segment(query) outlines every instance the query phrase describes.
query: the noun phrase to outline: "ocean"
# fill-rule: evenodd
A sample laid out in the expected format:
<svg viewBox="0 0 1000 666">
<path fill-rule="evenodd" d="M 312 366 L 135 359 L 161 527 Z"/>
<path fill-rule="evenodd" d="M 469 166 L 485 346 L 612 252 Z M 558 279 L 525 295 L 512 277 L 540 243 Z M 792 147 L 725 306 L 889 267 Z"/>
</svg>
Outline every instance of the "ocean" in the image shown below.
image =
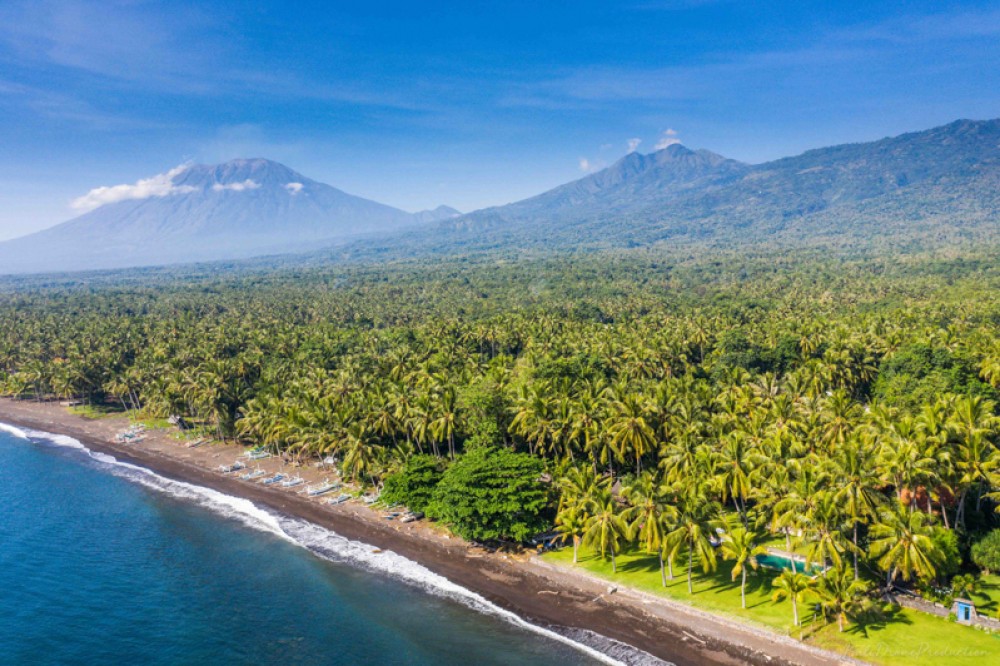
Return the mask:
<svg viewBox="0 0 1000 666">
<path fill-rule="evenodd" d="M 558 633 L 530 625 L 406 558 L 348 540 L 315 525 L 267 512 L 246 500 L 166 478 L 88 450 L 73 438 L 3 427 L 0 438 L 0 664 L 397 664 L 418 665 L 663 663 L 630 648 L 588 633 Z"/>
</svg>

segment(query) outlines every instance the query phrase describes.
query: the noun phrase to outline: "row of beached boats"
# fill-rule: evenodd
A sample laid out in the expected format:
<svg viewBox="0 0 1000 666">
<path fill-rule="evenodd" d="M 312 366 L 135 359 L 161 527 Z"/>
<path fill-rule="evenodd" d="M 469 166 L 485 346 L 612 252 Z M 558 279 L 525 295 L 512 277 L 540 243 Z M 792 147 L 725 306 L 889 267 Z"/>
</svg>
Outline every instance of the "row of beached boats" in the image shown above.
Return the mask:
<svg viewBox="0 0 1000 666">
<path fill-rule="evenodd" d="M 241 480 L 261 483 L 262 485 L 277 486 L 285 488 L 293 488 L 305 485 L 306 481 L 299 475 L 291 476 L 281 472 L 271 474 L 258 467 L 251 470 L 243 460 L 238 459 L 231 464 L 218 466 L 218 471 L 223 474 L 232 474 L 243 471 L 239 476 Z M 324 479 L 324 481 L 304 488 L 299 494 L 309 497 L 320 497 L 344 488 L 341 482 Z M 384 516 L 388 520 L 398 520 L 403 523 L 415 522 L 424 518 L 423 512 L 405 511 L 394 511 L 398 506 L 392 506 Z M 324 499 L 324 503 L 331 505 L 339 505 L 351 500 L 354 496 L 347 492 L 342 492 L 337 496 Z M 271 455 L 262 449 L 253 449 L 242 456 L 250 460 L 259 460 Z M 380 493 L 372 493 L 361 496 L 362 503 L 371 506 L 380 500 Z"/>
<path fill-rule="evenodd" d="M 238 477 L 245 481 L 255 481 L 265 485 L 272 485 L 287 488 L 293 488 L 307 484 L 305 479 L 297 475 L 288 475 L 283 472 L 269 473 L 258 467 L 251 469 L 241 460 L 236 460 L 232 464 L 220 465 L 217 469 L 220 474 L 232 474 L 243 470 L 247 470 Z M 326 479 L 322 482 L 305 488 L 300 493 L 309 497 L 318 497 L 342 488 L 342 483 Z M 251 455 L 247 455 L 251 459 L 260 459 L 260 457 L 255 458 Z M 351 495 L 347 495 L 348 500 Z"/>
</svg>

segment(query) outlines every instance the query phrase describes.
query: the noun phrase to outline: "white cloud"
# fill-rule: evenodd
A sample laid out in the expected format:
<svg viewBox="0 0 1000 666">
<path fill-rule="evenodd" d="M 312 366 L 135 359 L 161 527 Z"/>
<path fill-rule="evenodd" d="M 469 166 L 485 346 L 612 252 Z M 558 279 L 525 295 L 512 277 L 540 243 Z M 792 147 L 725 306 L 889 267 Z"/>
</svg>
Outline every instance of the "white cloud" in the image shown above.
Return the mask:
<svg viewBox="0 0 1000 666">
<path fill-rule="evenodd" d="M 579 167 L 581 171 L 588 172 L 591 170 L 591 164 L 589 160 L 582 156 L 579 160 Z"/>
<path fill-rule="evenodd" d="M 641 138 L 632 138 L 627 140 L 628 149 L 627 153 L 632 153 L 636 151 L 638 147 L 641 143 Z"/>
<path fill-rule="evenodd" d="M 187 164 L 176 167 L 165 173 L 159 174 L 150 178 L 140 180 L 133 184 L 124 184 L 112 186 L 104 186 L 93 189 L 86 194 L 72 201 L 71 205 L 74 209 L 86 212 L 107 204 L 116 203 L 122 201 L 144 199 L 152 197 L 164 197 L 170 195 L 188 193 L 196 190 L 197 188 L 185 185 L 175 185 L 173 180 L 189 168 Z"/>
<path fill-rule="evenodd" d="M 299 193 L 303 189 L 304 185 L 298 182 L 290 182 L 285 185 L 285 187 L 289 192 L 293 196 Z"/>
<path fill-rule="evenodd" d="M 655 145 L 656 150 L 661 150 L 666 148 L 669 146 L 681 143 L 681 142 L 677 137 L 677 131 L 671 128 L 664 131 L 661 137 Z"/>
<path fill-rule="evenodd" d="M 242 182 L 226 184 L 216 183 L 212 185 L 212 190 L 218 192 L 229 190 L 238 192 L 248 190 L 258 189 L 261 185 L 251 179 L 248 179 Z"/>
</svg>

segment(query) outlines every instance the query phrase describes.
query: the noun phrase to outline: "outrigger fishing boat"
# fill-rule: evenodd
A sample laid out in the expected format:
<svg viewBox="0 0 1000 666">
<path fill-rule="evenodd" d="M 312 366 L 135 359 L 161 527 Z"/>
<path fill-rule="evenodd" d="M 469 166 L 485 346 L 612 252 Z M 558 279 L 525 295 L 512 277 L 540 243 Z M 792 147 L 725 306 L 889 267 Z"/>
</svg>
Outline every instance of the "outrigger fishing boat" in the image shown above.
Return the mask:
<svg viewBox="0 0 1000 666">
<path fill-rule="evenodd" d="M 304 484 L 305 480 L 298 476 L 290 477 L 282 481 L 280 486 L 288 488 L 295 487 Z"/>
<path fill-rule="evenodd" d="M 282 473 L 277 473 L 272 476 L 263 480 L 261 483 L 265 485 L 270 485 L 281 482 L 285 477 Z"/>
<path fill-rule="evenodd" d="M 114 442 L 120 444 L 131 444 L 143 441 L 144 437 L 145 427 L 141 424 L 136 424 L 129 427 L 127 430 L 117 433 L 114 438 Z"/>
<path fill-rule="evenodd" d="M 323 483 L 318 485 L 309 487 L 305 489 L 304 494 L 311 497 L 319 496 L 329 492 L 340 488 L 342 484 L 338 482 L 331 482 L 325 479 Z"/>
<path fill-rule="evenodd" d="M 245 473 L 240 476 L 241 480 L 253 480 L 265 476 L 266 472 L 259 467 L 254 470 Z"/>
<path fill-rule="evenodd" d="M 351 495 L 347 493 L 343 493 L 335 498 L 330 498 L 326 500 L 326 503 L 330 505 L 338 505 L 343 503 L 351 499 Z"/>
<path fill-rule="evenodd" d="M 218 469 L 220 473 L 227 474 L 244 469 L 246 468 L 246 464 L 238 460 L 230 465 L 220 465 Z"/>
</svg>

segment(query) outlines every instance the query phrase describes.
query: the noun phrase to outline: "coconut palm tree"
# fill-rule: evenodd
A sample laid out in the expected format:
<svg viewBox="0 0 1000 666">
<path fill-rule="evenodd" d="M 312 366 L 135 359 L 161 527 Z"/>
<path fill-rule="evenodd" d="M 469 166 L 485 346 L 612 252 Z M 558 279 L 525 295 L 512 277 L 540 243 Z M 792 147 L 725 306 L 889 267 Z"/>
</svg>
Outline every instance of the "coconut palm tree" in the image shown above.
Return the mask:
<svg viewBox="0 0 1000 666">
<path fill-rule="evenodd" d="M 640 474 L 642 457 L 652 450 L 655 439 L 655 433 L 648 420 L 648 407 L 634 394 L 628 394 L 611 404 L 611 412 L 606 420 L 605 425 L 611 444 L 622 461 L 630 451 L 635 458 L 636 474 Z"/>
<path fill-rule="evenodd" d="M 772 596 L 772 600 L 777 602 L 787 598 L 791 601 L 793 613 L 793 622 L 795 626 L 800 626 L 800 620 L 798 610 L 798 603 L 806 600 L 808 596 L 815 595 L 818 583 L 815 578 L 794 570 L 785 570 L 772 580 L 772 586 L 775 590 Z"/>
<path fill-rule="evenodd" d="M 718 508 L 701 492 L 694 488 L 680 498 L 678 506 L 679 512 L 674 530 L 666 536 L 666 554 L 671 561 L 679 554 L 686 551 L 687 557 L 687 581 L 689 594 L 693 594 L 693 586 L 692 573 L 696 558 L 703 573 L 707 573 L 715 569 L 717 562 L 716 553 L 709 538 L 714 532 L 712 525 Z"/>
<path fill-rule="evenodd" d="M 747 525 L 746 503 L 752 489 L 751 475 L 755 466 L 761 462 L 761 457 L 745 432 L 735 431 L 724 438 L 722 448 L 716 455 L 716 474 L 722 490 L 722 503 L 731 498 L 743 524 Z"/>
<path fill-rule="evenodd" d="M 859 527 L 877 516 L 879 508 L 884 500 L 877 487 L 878 480 L 871 472 L 874 466 L 874 458 L 871 448 L 865 446 L 856 438 L 851 438 L 835 451 L 833 466 L 834 474 L 837 480 L 834 485 L 834 496 L 851 528 L 853 567 L 855 579 L 859 578 Z"/>
<path fill-rule="evenodd" d="M 578 505 L 585 503 L 596 493 L 609 490 L 611 486 L 611 479 L 597 474 L 591 466 L 574 466 L 569 468 L 563 476 L 558 480 L 557 485 L 560 491 L 560 497 L 559 508 Z"/>
<path fill-rule="evenodd" d="M 434 404 L 434 415 L 429 425 L 431 434 L 439 441 L 446 441 L 448 445 L 450 458 L 454 459 L 456 453 L 455 444 L 455 435 L 459 427 L 456 393 L 453 386 L 444 386 L 437 395 L 437 399 Z"/>
<path fill-rule="evenodd" d="M 578 564 L 578 549 L 586 533 L 588 521 L 590 517 L 587 512 L 587 502 L 567 506 L 557 513 L 555 523 L 556 529 L 560 534 L 560 538 L 563 543 L 571 540 L 573 547 L 573 563 Z"/>
<path fill-rule="evenodd" d="M 748 567 L 755 569 L 759 567 L 757 556 L 766 553 L 765 548 L 759 544 L 759 534 L 743 526 L 733 527 L 727 525 L 726 530 L 721 539 L 720 550 L 724 558 L 734 562 L 731 574 L 732 581 L 741 576 L 741 602 L 742 608 L 746 609 L 746 591 L 747 571 Z"/>
<path fill-rule="evenodd" d="M 981 366 L 980 375 L 983 379 L 992 385 L 996 388 L 1000 388 L 1000 345 L 993 350 L 992 354 L 983 359 Z"/>
<path fill-rule="evenodd" d="M 346 439 L 345 452 L 342 465 L 344 473 L 356 481 L 366 475 L 370 481 L 374 482 L 375 470 L 377 461 L 376 448 L 371 441 L 371 432 L 367 425 L 361 422 L 355 422 L 346 429 Z"/>
<path fill-rule="evenodd" d="M 828 617 L 832 616 L 836 618 L 839 631 L 843 632 L 845 628 L 845 622 L 853 612 L 863 607 L 863 599 L 869 588 L 869 584 L 862 580 L 855 580 L 851 571 L 843 568 L 831 567 L 819 580 L 816 589 L 824 614 Z"/>
<path fill-rule="evenodd" d="M 610 552 L 613 572 L 617 573 L 616 556 L 621 542 L 627 538 L 629 527 L 617 501 L 609 490 L 600 490 L 592 495 L 589 502 L 590 510 L 585 526 L 585 531 L 583 537 L 583 545 L 592 547 L 599 552 L 603 559 Z"/>
<path fill-rule="evenodd" d="M 517 396 L 514 416 L 509 427 L 511 433 L 520 437 L 529 444 L 529 452 L 533 453 L 538 449 L 544 450 L 550 431 L 550 421 L 553 403 L 550 397 L 551 392 L 545 383 L 539 383 L 533 386 L 521 386 Z"/>
<path fill-rule="evenodd" d="M 955 399 L 948 425 L 954 439 L 951 456 L 958 475 L 958 485 L 960 492 L 956 522 L 960 525 L 965 526 L 965 500 L 970 490 L 982 484 L 988 484 L 988 480 L 1000 469 L 1000 454 L 990 441 L 997 428 L 998 419 L 993 414 L 994 404 L 977 396 L 963 396 Z M 981 492 L 977 499 L 977 511 L 983 496 Z"/>
<path fill-rule="evenodd" d="M 807 567 L 816 563 L 824 565 L 828 562 L 840 568 L 845 550 L 845 539 L 843 533 L 845 518 L 842 505 L 838 501 L 833 490 L 819 493 L 803 518 L 803 537 L 807 544 L 806 555 Z"/>
<path fill-rule="evenodd" d="M 886 586 L 891 586 L 896 577 L 900 575 L 905 582 L 917 578 L 930 581 L 936 574 L 936 563 L 940 555 L 932 536 L 933 530 L 932 517 L 920 512 L 911 512 L 898 503 L 896 505 L 881 511 L 878 522 L 870 527 L 870 540 L 869 550 L 878 567 L 886 573 Z"/>
<path fill-rule="evenodd" d="M 629 539 L 637 541 L 646 553 L 658 553 L 662 585 L 666 588 L 666 576 L 664 562 L 664 553 L 667 534 L 674 528 L 678 515 L 676 507 L 670 504 L 671 495 L 670 488 L 662 483 L 658 476 L 647 471 L 639 478 L 635 484 L 625 490 L 624 494 L 632 505 L 625 512 L 626 519 L 630 521 Z"/>
</svg>

